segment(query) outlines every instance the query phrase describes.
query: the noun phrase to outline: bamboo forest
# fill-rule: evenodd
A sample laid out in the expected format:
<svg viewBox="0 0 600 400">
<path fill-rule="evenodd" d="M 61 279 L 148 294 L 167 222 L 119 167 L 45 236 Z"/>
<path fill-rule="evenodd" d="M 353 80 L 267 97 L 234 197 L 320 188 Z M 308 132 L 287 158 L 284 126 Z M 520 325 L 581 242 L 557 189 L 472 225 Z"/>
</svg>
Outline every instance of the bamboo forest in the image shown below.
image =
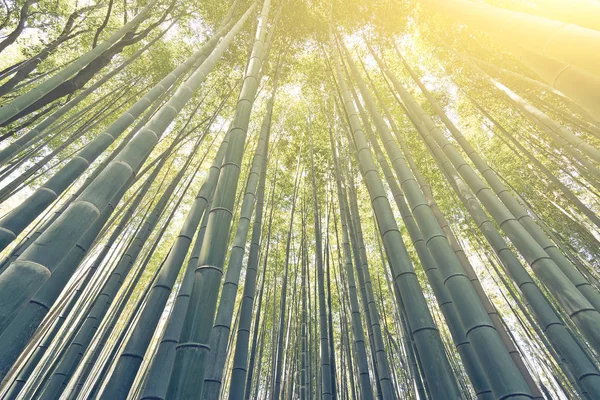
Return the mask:
<svg viewBox="0 0 600 400">
<path fill-rule="evenodd" d="M 0 399 L 257 400 L 600 399 L 600 0 L 0 0 Z"/>
</svg>

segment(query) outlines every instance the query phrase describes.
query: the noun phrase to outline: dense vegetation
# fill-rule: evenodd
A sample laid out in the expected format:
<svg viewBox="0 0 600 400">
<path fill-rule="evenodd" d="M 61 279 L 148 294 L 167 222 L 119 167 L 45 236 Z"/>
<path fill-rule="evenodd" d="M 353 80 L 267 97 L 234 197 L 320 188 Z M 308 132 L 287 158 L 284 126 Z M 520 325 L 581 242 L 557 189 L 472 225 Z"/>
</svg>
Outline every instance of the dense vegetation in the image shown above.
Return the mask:
<svg viewBox="0 0 600 400">
<path fill-rule="evenodd" d="M 147 0 L 2 0 L 0 18 L 0 367 L 2 399 L 386 399 L 598 399 L 600 392 L 600 4 L 594 0 L 263 0 L 203 1 Z"/>
</svg>

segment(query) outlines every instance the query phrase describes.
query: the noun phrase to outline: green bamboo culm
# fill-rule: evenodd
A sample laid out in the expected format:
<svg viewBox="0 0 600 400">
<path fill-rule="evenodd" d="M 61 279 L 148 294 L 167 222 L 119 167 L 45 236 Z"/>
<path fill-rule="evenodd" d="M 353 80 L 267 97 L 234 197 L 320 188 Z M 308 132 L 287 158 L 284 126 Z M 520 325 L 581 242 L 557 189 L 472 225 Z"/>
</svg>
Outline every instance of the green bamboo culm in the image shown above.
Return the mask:
<svg viewBox="0 0 600 400">
<path fill-rule="evenodd" d="M 600 228 L 600 217 L 577 197 L 571 190 L 571 189 L 560 180 L 529 150 L 524 146 L 511 134 L 474 99 L 469 96 L 469 99 L 475 106 L 492 124 L 500 134 L 507 146 L 516 154 L 521 153 L 521 157 L 523 157 L 541 171 L 551 183 L 561 191 L 565 197 L 569 199 L 577 208 L 580 212 L 588 218 L 596 227 Z M 453 135 L 464 150 L 462 135 L 455 136 L 453 132 Z"/>
<path fill-rule="evenodd" d="M 106 106 L 99 110 L 90 118 L 82 124 L 65 140 L 57 147 L 48 154 L 42 157 L 32 165 L 27 167 L 26 170 L 4 187 L 2 189 L 0 193 L 0 199 L 7 199 L 21 190 L 40 174 L 44 167 L 49 167 L 50 162 L 59 154 L 74 143 L 81 139 L 87 133 L 101 126 L 107 119 L 112 117 L 114 113 L 118 113 L 122 106 L 137 98 L 144 89 L 138 92 L 118 103 Z M 53 139 L 55 135 L 51 135 L 40 145 L 32 145 L 32 149 L 29 153 L 30 155 L 39 154 L 44 145 Z M 19 157 L 7 170 L 5 177 L 18 167 L 23 166 L 22 162 L 23 158 Z M 101 115 L 100 119 L 95 117 Z"/>
<path fill-rule="evenodd" d="M 32 233 L 25 238 L 15 249 L 8 258 L 6 266 L 15 260 L 61 215 L 95 179 L 104 169 L 125 147 L 134 136 L 139 132 L 162 105 L 164 100 L 169 97 L 173 88 L 161 95 L 151 108 L 147 110 L 139 121 L 119 144 L 86 178 L 81 186 L 66 200 L 63 203 L 43 224 Z M 143 174 L 141 170 L 140 173 L 136 174 L 136 179 Z M 143 169 L 146 170 L 152 166 L 148 166 Z"/>
<path fill-rule="evenodd" d="M 494 88 L 496 93 L 500 93 L 513 106 L 526 117 L 530 120 L 542 131 L 547 134 L 552 141 L 572 157 L 574 163 L 584 176 L 585 175 L 598 188 L 600 177 L 600 169 L 597 165 L 600 155 L 600 151 L 589 144 L 584 140 L 571 132 L 567 129 L 559 124 L 539 109 L 528 102 L 516 93 L 492 77 L 480 67 L 469 59 L 462 57 L 467 65 L 471 67 L 486 81 Z M 529 232 L 537 239 L 539 235 L 534 232 Z M 560 266 L 560 261 L 556 261 Z M 526 222 L 525 227 L 529 226 Z"/>
<path fill-rule="evenodd" d="M 311 130 L 310 135 L 310 149 L 311 175 L 313 203 L 313 212 L 315 239 L 315 253 L 317 272 L 317 279 L 319 320 L 320 352 L 321 397 L 326 400 L 332 399 L 332 381 L 329 348 L 329 342 L 325 296 L 324 274 L 322 254 L 323 250 L 317 194 L 314 163 L 313 135 Z"/>
<path fill-rule="evenodd" d="M 264 188 L 259 189 L 256 204 L 256 209 L 249 254 L 243 295 L 240 307 L 240 320 L 238 326 L 237 336 L 229 388 L 229 400 L 249 400 L 253 374 L 253 363 L 256 356 L 256 351 L 258 336 L 258 329 L 262 315 L 262 302 L 266 277 L 266 270 L 271 240 L 271 231 L 274 209 L 274 200 L 277 172 L 276 165 L 271 187 L 270 205 L 271 207 L 266 235 L 265 255 L 263 264 L 261 285 L 259 289 L 258 304 L 255 317 L 255 328 L 251 347 L 249 352 L 250 332 L 253 318 L 252 314 L 254 304 L 258 271 L 258 265 L 260 261 L 263 210 L 264 206 Z M 266 181 L 267 164 L 268 158 L 266 158 L 262 168 L 259 186 L 264 186 Z M 267 104 L 267 112 L 272 112 L 272 101 Z"/>
<path fill-rule="evenodd" d="M 110 202 L 101 215 L 59 264 L 49 279 L 20 312 L 10 325 L 0 335 L 3 341 L 0 345 L 0 376 L 4 376 L 46 315 L 74 273 L 79 264 L 93 244 L 98 234 L 105 224 L 119 201 L 130 186 L 132 180 L 124 185 Z M 107 244 L 100 252 L 95 263 L 91 264 L 91 269 L 95 270 L 119 235 L 143 198 L 143 194 L 147 192 L 167 160 L 166 156 L 158 164 L 142 185 L 140 190 L 124 214 L 124 216 L 109 239 Z M 175 146 L 176 141 L 172 142 L 171 148 Z"/>
<path fill-rule="evenodd" d="M 286 333 L 286 321 L 288 294 L 289 269 L 293 236 L 293 229 L 294 217 L 296 209 L 301 171 L 301 150 L 299 152 L 295 175 L 293 195 L 291 202 L 291 206 L 287 236 L 283 270 L 281 282 L 281 295 L 279 305 L 279 320 L 277 324 L 277 331 L 278 333 L 276 343 L 273 348 L 273 400 L 279 400 L 285 390 L 286 385 L 282 384 L 284 365 L 284 354 L 285 352 L 284 345 Z M 294 279 L 294 283 L 292 292 L 291 307 L 294 303 L 296 280 Z M 291 325 L 293 318 L 290 311 L 288 326 L 288 333 L 290 333 Z"/>
<path fill-rule="evenodd" d="M 245 245 L 255 204 L 259 207 L 259 199 L 261 206 L 264 196 L 264 180 L 261 176 L 265 171 L 266 166 L 274 99 L 278 84 L 281 66 L 281 58 L 274 74 L 273 87 L 261 125 L 256 149 L 250 167 L 234 240 L 230 254 L 229 260 L 210 341 L 210 353 L 208 361 L 213 367 L 207 373 L 202 395 L 204 399 L 216 399 L 221 389 L 223 376 L 226 360 L 235 303 L 245 251 Z M 261 75 L 265 69 L 281 9 L 280 7 L 275 16 L 272 28 L 267 35 L 264 48 L 265 56 L 261 68 Z M 245 285 L 249 284 L 253 272 L 248 264 L 245 281 Z M 239 326 L 243 323 L 240 313 Z"/>
<path fill-rule="evenodd" d="M 117 322 L 122 314 L 126 306 L 132 299 L 134 290 L 141 279 L 149 264 L 151 258 L 163 237 L 184 197 L 200 168 L 201 162 L 191 173 L 187 182 L 183 182 L 171 198 L 172 207 L 170 211 L 163 210 L 166 215 L 164 221 L 155 233 L 155 238 L 146 240 L 148 248 L 144 258 L 138 263 L 138 267 L 133 271 L 130 281 L 121 297 L 121 301 L 110 307 L 107 315 L 93 337 L 95 343 L 91 343 L 84 358 L 69 381 L 66 392 L 61 395 L 69 400 L 74 400 L 79 397 L 81 391 L 84 397 L 94 397 L 98 388 L 98 384 L 103 381 L 110 364 L 103 361 L 100 356 L 105 348 L 110 348 L 107 360 L 114 360 L 118 349 L 117 345 L 112 347 L 109 338 L 118 328 Z M 134 319 L 138 314 L 144 302 L 148 300 L 148 296 L 159 274 L 164 270 L 165 264 L 163 260 L 146 285 L 142 284 L 144 288 L 140 297 L 133 302 L 133 313 L 125 321 L 126 326 L 132 326 Z M 116 339 L 116 343 L 122 343 L 127 331 L 121 330 Z"/>
<path fill-rule="evenodd" d="M 76 335 L 63 354 L 41 395 L 41 399 L 54 399 L 60 395 L 72 377 L 72 373 L 81 360 L 78 355 L 84 353 L 90 345 L 96 331 L 106 315 L 108 309 L 125 279 L 130 273 L 144 245 L 157 225 L 163 212 L 168 205 L 178 186 L 185 175 L 193 158 L 189 156 L 153 206 L 151 211 L 144 220 L 143 224 L 121 257 L 99 294 L 94 301 L 86 318 L 81 325 Z M 202 140 L 197 140 L 191 154 L 196 152 Z"/>
<path fill-rule="evenodd" d="M 385 249 L 388 254 L 395 285 L 398 285 L 399 292 L 404 294 L 403 301 L 411 306 L 407 308 L 407 314 L 411 320 L 411 326 L 422 357 L 426 359 L 424 372 L 428 376 L 432 395 L 449 396 L 456 398 L 460 397 L 458 387 L 444 350 L 438 330 L 435 326 L 398 228 L 381 180 L 379 176 L 353 104 L 353 100 L 344 80 L 333 34 L 331 34 L 331 45 L 335 55 L 334 64 L 337 78 L 342 94 L 344 104 L 348 117 L 354 142 L 359 156 L 359 160 L 365 173 L 365 181 L 372 201 Z"/>
<path fill-rule="evenodd" d="M 352 223 L 350 227 L 350 235 L 356 259 L 361 261 L 357 265 L 357 275 L 361 289 L 363 307 L 366 311 L 366 319 L 370 329 L 370 343 L 376 369 L 376 377 L 378 381 L 378 390 L 384 399 L 392 398 L 393 394 L 391 384 L 390 369 L 384 345 L 379 313 L 375 301 L 370 275 L 369 267 L 360 220 L 354 178 L 351 170 L 346 173 L 348 178 L 349 210 L 349 216 Z M 356 107 L 364 122 L 362 106 L 357 102 Z M 356 102 L 357 97 L 353 87 L 347 84 Z M 350 136 L 348 136 L 348 143 L 352 142 Z M 365 127 L 368 137 L 368 128 Z"/>
<path fill-rule="evenodd" d="M 474 29 L 487 33 L 521 59 L 523 63 L 535 71 L 544 80 L 561 91 L 587 110 L 597 119 L 600 115 L 600 111 L 597 93 L 591 90 L 598 87 L 598 80 L 600 73 L 598 66 L 599 56 L 594 52 L 589 53 L 583 49 L 596 47 L 600 40 L 600 35 L 596 29 L 589 29 L 574 23 L 566 23 L 557 18 L 547 18 L 534 14 L 552 9 L 557 10 L 556 4 L 548 7 L 543 5 L 536 9 L 536 13 L 520 12 L 481 3 L 476 3 L 466 0 L 421 0 L 421 2 L 436 13 L 442 13 Z M 591 2 L 578 2 L 577 13 L 580 17 L 594 9 L 589 7 Z M 597 14 L 591 11 L 590 16 L 594 20 Z M 562 18 L 565 13 L 560 13 Z"/>
<path fill-rule="evenodd" d="M 365 128 L 366 133 L 400 213 L 424 270 L 433 290 L 437 301 L 446 321 L 456 347 L 474 388 L 478 399 L 493 399 L 487 380 L 480 367 L 460 320 L 455 306 L 451 299 L 447 289 L 443 283 L 443 279 L 435 261 L 427 248 L 425 241 L 408 205 L 404 195 L 370 125 L 364 110 L 355 95 L 355 101 Z"/>
<path fill-rule="evenodd" d="M 229 260 L 210 342 L 210 353 L 208 357 L 208 361 L 212 367 L 207 373 L 203 390 L 203 398 L 207 400 L 217 400 L 222 385 L 223 373 L 227 357 L 227 347 L 229 343 L 231 325 L 245 250 L 245 246 L 249 230 L 254 207 L 258 196 L 265 195 L 256 191 L 260 189 L 264 190 L 264 184 L 260 186 L 260 177 L 268 156 L 268 147 L 273 99 L 275 94 L 277 82 L 275 82 L 272 95 L 267 105 L 267 109 L 261 127 L 255 152 L 252 160 L 240 211 L 239 221 L 230 253 Z"/>
<path fill-rule="evenodd" d="M 25 345 L 37 327 L 49 310 L 49 306 L 53 304 L 72 272 L 88 249 L 88 241 L 97 231 L 94 226 L 101 226 L 106 220 L 101 217 L 86 233 L 78 243 L 61 262 L 52 276 L 21 311 L 16 318 L 2 334 L 5 346 L 0 347 L 0 353 L 3 361 L 2 368 L 9 368 L 18 353 Z M 12 385 L 7 395 L 7 399 L 15 398 L 59 330 L 71 310 L 91 279 L 104 262 L 109 262 L 106 258 L 112 247 L 122 235 L 127 225 L 133 217 L 145 194 L 150 188 L 167 160 L 164 156 L 133 197 L 133 200 L 124 211 L 121 220 L 108 239 L 89 268 L 88 272 L 67 304 L 63 308 L 55 325 L 46 335 L 26 364 L 21 370 Z M 118 200 L 129 187 L 129 184 L 125 184 L 103 213 L 108 217 L 114 208 Z"/>
<path fill-rule="evenodd" d="M 302 269 L 302 278 L 301 289 L 302 293 L 301 306 L 302 311 L 301 322 L 301 349 L 300 372 L 300 400 L 308 400 L 308 390 L 309 374 L 308 367 L 309 357 L 308 350 L 309 352 L 307 329 L 308 318 L 307 305 L 307 277 L 308 273 L 307 269 L 308 267 L 307 252 L 304 246 Z M 303 240 L 305 237 L 305 228 L 303 234 Z"/>
<path fill-rule="evenodd" d="M 99 232 L 103 228 L 118 202 L 134 181 L 133 178 L 120 189 L 120 194 L 116 195 L 103 212 L 101 216 L 92 226 L 60 263 L 50 278 L 22 310 L 0 337 L 4 338 L 4 345 L 0 345 L 0 354 L 2 354 L 0 365 L 0 375 L 4 374 L 6 368 L 10 367 L 15 358 L 24 347 L 36 328 L 49 311 L 52 305 L 71 277 L 81 261 L 91 248 Z M 133 196 L 133 200 L 125 212 L 123 217 L 91 265 L 92 270 L 97 269 L 102 262 L 117 239 L 120 235 L 133 214 L 171 154 L 187 133 L 185 124 L 177 136 L 163 154 L 157 158 L 158 162 L 149 176 Z M 197 140 L 202 142 L 228 97 L 225 97 L 217 110 L 212 116 L 210 122 Z M 137 178 L 145 174 L 141 171 L 139 174 L 135 174 Z M 200 198 L 204 196 L 206 189 L 200 194 Z M 203 103 L 199 102 L 198 107 Z"/>
<path fill-rule="evenodd" d="M 361 315 L 353 269 L 353 261 L 348 230 L 348 221 L 346 209 L 346 197 L 345 192 L 341 183 L 341 176 L 336 147 L 332 132 L 330 131 L 330 138 L 338 198 L 341 224 L 344 266 L 345 268 L 349 301 L 351 314 L 351 326 L 353 334 L 356 356 L 359 383 L 358 384 L 361 394 L 360 398 L 369 400 L 373 400 L 373 393 L 369 375 L 367 355 L 365 343 L 365 339 Z M 360 261 L 354 260 L 355 263 Z"/>
<path fill-rule="evenodd" d="M 595 398 L 599 396 L 600 384 L 600 374 L 593 360 L 587 355 L 559 317 L 550 302 L 543 293 L 512 251 L 509 251 L 508 245 L 489 219 L 473 193 L 462 179 L 457 171 L 438 145 L 433 140 L 429 140 L 427 144 L 432 156 L 446 174 L 448 180 L 482 232 L 497 254 L 502 264 L 520 289 L 528 303 L 538 318 L 539 323 L 551 343 L 567 361 L 566 366 L 590 398 Z"/>
<path fill-rule="evenodd" d="M 175 360 L 176 350 L 183 327 L 185 315 L 189 306 L 189 299 L 193 287 L 194 275 L 197 262 L 204 240 L 208 218 L 208 212 L 205 211 L 202 220 L 199 231 L 196 235 L 194 245 L 187 263 L 185 272 L 176 297 L 174 306 L 169 316 L 166 328 L 161 337 L 158 348 L 147 373 L 147 378 L 140 396 L 140 400 L 153 400 L 158 398 L 165 399 L 168 387 L 168 380 L 164 378 L 170 375 Z M 206 209 L 210 209 L 212 198 Z M 214 198 L 214 189 L 212 195 Z"/>
<path fill-rule="evenodd" d="M 204 381 L 206 357 L 215 313 L 226 249 L 226 245 L 232 218 L 232 210 L 240 172 L 240 168 L 250 116 L 259 83 L 258 78 L 262 63 L 268 16 L 270 8 L 270 0 L 265 0 L 256 31 L 255 40 L 248 63 L 230 134 L 229 143 L 215 192 L 213 203 L 209 214 L 206 232 L 206 245 L 202 248 L 198 262 L 193 289 L 175 362 L 169 383 L 167 398 L 171 399 L 188 397 L 201 393 Z"/>
<path fill-rule="evenodd" d="M 474 269 L 451 229 L 448 222 L 437 205 L 430 187 L 419 170 L 387 107 L 373 85 L 372 90 L 389 122 L 391 129 L 394 133 L 406 158 L 406 161 L 423 193 L 439 226 L 445 235 L 456 257 L 462 266 L 487 314 L 514 362 L 525 379 L 535 398 L 541 398 L 542 395 L 526 366 L 520 353 L 506 329 L 494 306 L 488 298 Z M 490 387 L 488 383 L 481 386 L 483 382 L 477 376 L 481 377 L 482 373 L 481 369 L 475 368 L 479 362 L 467 363 L 468 373 L 472 380 L 479 383 L 472 383 L 481 389 Z M 364 90 L 369 91 L 355 68 L 357 80 Z M 395 143 L 391 139 L 388 144 Z M 371 97 L 368 93 L 364 97 Z M 386 137 L 391 138 L 387 133 Z"/>
<path fill-rule="evenodd" d="M 166 129 L 200 86 L 244 24 L 254 8 L 254 3 L 245 13 L 201 65 L 177 90 L 173 96 L 119 154 L 53 224 L 14 262 L 8 267 L 0 277 L 0 331 L 6 326 L 20 309 L 49 277 L 65 254 L 85 232 L 90 223 L 96 220 L 112 196 L 132 175 L 133 171 L 144 162 Z"/>
<path fill-rule="evenodd" d="M 567 152 L 596 178 L 596 180 L 600 179 L 600 169 L 596 166 L 600 161 L 600 151 L 581 138 L 559 124 L 542 111 L 528 102 L 519 95 L 485 73 L 484 76 L 488 78 L 490 82 L 514 107 L 520 111 L 539 127 L 543 131 L 549 135 L 551 139 Z M 482 71 L 478 67 L 475 69 Z"/>
<path fill-rule="evenodd" d="M 340 169 L 342 190 L 344 205 L 343 209 L 346 215 L 348 232 L 356 276 L 358 282 L 359 296 L 364 314 L 370 352 L 371 362 L 374 370 L 377 398 L 390 397 L 389 384 L 390 384 L 389 369 L 387 362 L 383 343 L 377 333 L 379 317 L 375 303 L 370 301 L 372 299 L 367 291 L 367 282 L 371 282 L 367 271 L 368 263 L 361 250 L 364 246 L 360 243 L 358 231 L 360 222 L 357 218 L 358 216 L 352 206 L 352 189 L 350 186 L 351 179 L 348 172 L 349 167 L 345 163 L 341 163 L 338 158 L 338 164 Z M 352 140 L 346 126 L 344 126 L 347 139 L 346 143 L 351 144 Z M 337 148 L 341 150 L 343 147 L 342 143 L 338 143 Z M 343 159 L 346 159 L 346 154 L 343 153 Z"/>
</svg>

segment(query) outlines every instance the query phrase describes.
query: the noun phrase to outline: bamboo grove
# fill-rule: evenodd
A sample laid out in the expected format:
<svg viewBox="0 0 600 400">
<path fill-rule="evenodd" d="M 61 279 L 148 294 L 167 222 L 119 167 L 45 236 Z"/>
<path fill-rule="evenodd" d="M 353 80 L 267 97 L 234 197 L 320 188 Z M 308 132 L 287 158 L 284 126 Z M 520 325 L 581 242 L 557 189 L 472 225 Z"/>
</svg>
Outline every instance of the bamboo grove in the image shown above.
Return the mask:
<svg viewBox="0 0 600 400">
<path fill-rule="evenodd" d="M 0 399 L 232 399 L 304 400 L 319 399 L 600 399 L 600 52 L 600 4 L 594 0 L 484 0 L 242 0 L 197 2 L 168 0 L 81 1 L 3 0 L 0 18 Z"/>
</svg>

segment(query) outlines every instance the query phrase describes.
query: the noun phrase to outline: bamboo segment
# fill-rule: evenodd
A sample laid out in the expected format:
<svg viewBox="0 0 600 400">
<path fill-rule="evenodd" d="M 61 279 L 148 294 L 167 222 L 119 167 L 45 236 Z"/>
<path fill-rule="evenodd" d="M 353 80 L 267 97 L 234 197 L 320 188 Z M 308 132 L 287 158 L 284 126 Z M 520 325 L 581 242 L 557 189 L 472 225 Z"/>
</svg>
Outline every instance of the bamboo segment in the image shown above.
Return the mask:
<svg viewBox="0 0 600 400">
<path fill-rule="evenodd" d="M 344 262 L 350 303 L 351 319 L 352 329 L 355 345 L 359 376 L 359 383 L 361 398 L 368 399 L 373 399 L 373 395 L 371 383 L 369 377 L 367 358 L 364 333 L 361 320 L 361 312 L 359 306 L 356 286 L 353 269 L 353 261 L 352 256 L 348 231 L 348 224 L 345 200 L 345 195 L 341 181 L 338 163 L 334 154 L 334 164 L 340 210 L 341 230 L 342 230 Z M 331 137 L 332 151 L 335 151 L 335 147 L 333 137 Z M 355 263 L 360 261 L 354 260 Z"/>
<path fill-rule="evenodd" d="M 585 155 L 598 164 L 600 161 L 600 151 L 589 144 L 565 128 L 558 124 L 540 110 L 528 103 L 521 97 L 497 81 L 491 80 L 492 82 L 501 92 L 505 93 L 510 102 L 527 115 L 548 134 L 568 152 L 576 158 L 597 177 L 600 176 L 600 172 L 596 166 L 585 160 Z"/>
<path fill-rule="evenodd" d="M 54 371 L 41 395 L 41 399 L 54 399 L 60 396 L 68 381 L 72 378 L 72 374 L 92 340 L 109 307 L 135 263 L 144 245 L 159 222 L 159 218 L 167 206 L 178 185 L 186 172 L 187 167 L 193 158 L 189 157 L 167 187 L 154 206 L 152 210 L 145 219 L 142 226 L 115 267 L 101 291 L 92 305 L 90 310 L 83 323 L 77 332 L 74 339 L 69 345 Z"/>
<path fill-rule="evenodd" d="M 197 262 L 204 240 L 209 213 L 205 212 L 190 255 L 182 282 L 181 282 L 174 306 L 170 314 L 168 322 L 150 366 L 146 381 L 140 397 L 141 400 L 147 400 L 166 397 L 168 386 L 168 381 L 163 377 L 170 376 L 175 359 L 176 347 L 179 342 L 186 312 L 189 305 L 190 294 L 192 290 L 194 273 Z"/>
<path fill-rule="evenodd" d="M 287 235 L 283 273 L 281 287 L 281 293 L 279 309 L 278 334 L 277 345 L 273 347 L 276 351 L 273 356 L 274 360 L 273 375 L 273 400 L 278 400 L 281 398 L 286 386 L 283 382 L 283 376 L 284 366 L 284 347 L 285 327 L 287 310 L 289 271 L 291 252 L 294 215 L 296 210 L 298 190 L 300 179 L 300 157 L 299 155 L 296 168 L 292 201 L 289 220 L 289 227 Z M 290 326 L 293 319 L 291 313 L 289 314 L 287 334 L 291 332 Z M 292 291 L 292 306 L 294 301 L 296 279 L 294 282 L 294 287 Z"/>
<path fill-rule="evenodd" d="M 242 302 L 240 309 L 240 321 L 238 327 L 237 338 L 234 356 L 231 379 L 229 390 L 229 399 L 244 399 L 244 392 L 248 392 L 252 388 L 246 387 L 245 381 L 247 376 L 248 348 L 252 315 L 253 301 L 255 295 L 260 244 L 264 203 L 264 195 L 268 157 L 268 138 L 267 140 L 261 168 L 256 199 L 256 209 L 251 238 L 251 245 L 248 260 Z M 270 133 L 275 88 L 267 104 L 267 110 L 263 119 L 261 130 L 267 130 L 267 139 Z M 269 220 L 269 228 L 272 224 L 273 201 L 271 198 L 271 216 Z M 257 318 L 261 317 L 260 312 L 261 302 L 257 314 Z M 261 285 L 264 285 L 265 276 L 263 271 L 263 281 Z M 268 254 L 269 241 L 265 250 Z M 272 187 L 272 195 L 274 195 L 274 187 Z M 254 344 L 252 349 L 256 350 Z M 261 288 L 261 297 L 263 291 Z M 249 396 L 250 392 L 245 394 Z"/>
<path fill-rule="evenodd" d="M 585 390 L 586 394 L 592 398 L 598 397 L 600 393 L 600 374 L 594 363 L 582 349 L 557 315 L 555 310 L 529 274 L 514 255 L 506 242 L 489 219 L 475 196 L 461 178 L 441 149 L 435 142 L 428 142 L 432 155 L 447 174 L 450 182 L 477 224 L 481 231 L 495 250 L 502 263 L 521 291 L 536 314 L 542 329 L 547 335 L 550 341 L 564 358 L 568 361 L 567 366 Z"/>
<path fill-rule="evenodd" d="M 362 118 L 371 144 L 403 220 L 407 228 L 424 270 L 432 287 L 441 310 L 444 315 L 457 349 L 468 373 L 475 390 L 478 399 L 492 399 L 493 397 L 486 378 L 481 369 L 458 317 L 457 311 L 448 293 L 436 263 L 426 246 L 425 241 L 416 223 L 404 196 L 371 128 L 367 123 L 366 118 Z"/>
<path fill-rule="evenodd" d="M 589 73 L 579 68 L 564 64 L 523 49 L 513 50 L 519 57 L 523 63 L 535 72 L 547 83 L 557 90 L 563 93 L 588 111 L 593 116 L 598 120 L 600 116 L 600 78 Z"/>
<path fill-rule="evenodd" d="M 333 396 L 333 378 L 331 374 L 329 341 L 325 297 L 324 275 L 323 264 L 323 249 L 319 216 L 319 211 L 317 198 L 314 162 L 314 153 L 312 132 L 310 132 L 310 143 L 311 175 L 313 191 L 313 210 L 315 238 L 315 252 L 317 271 L 317 281 L 319 301 L 319 323 L 320 345 L 320 356 L 321 362 L 320 366 L 321 384 L 321 397 L 327 400 L 331 400 Z"/>
<path fill-rule="evenodd" d="M 21 136 L 7 147 L 0 151 L 0 164 L 5 164 L 7 160 L 39 135 L 41 134 L 64 115 L 71 110 L 88 96 L 134 61 L 140 56 L 163 35 L 160 35 L 145 46 L 114 69 L 108 73 L 95 83 L 83 91 L 63 106 L 46 118 L 25 134 Z M 162 85 L 168 88 L 168 85 Z"/>
<path fill-rule="evenodd" d="M 496 120 L 473 99 L 469 98 L 477 108 L 502 134 L 508 140 L 523 153 L 524 156 L 541 171 L 542 171 L 555 186 L 559 188 L 564 195 L 595 225 L 600 228 L 600 218 L 586 205 L 563 183 L 550 171 L 528 150 L 520 143 Z M 462 135 L 457 137 L 459 144 L 463 143 Z"/>
<path fill-rule="evenodd" d="M 110 202 L 99 219 L 86 233 L 77 244 L 61 262 L 50 278 L 20 312 L 15 319 L 0 336 L 3 340 L 0 346 L 0 352 L 2 363 L 1 371 L 3 376 L 8 370 L 18 355 L 23 349 L 60 294 L 94 241 L 114 209 L 116 205 L 130 185 L 126 183 Z M 147 179 L 132 203 L 128 208 L 124 216 L 105 246 L 98 256 L 97 262 L 90 267 L 92 271 L 96 270 L 100 263 L 104 258 L 122 231 L 142 199 L 144 193 L 149 190 L 151 185 L 165 163 L 166 157 L 157 166 Z"/>
<path fill-rule="evenodd" d="M 367 321 L 369 326 L 371 350 L 374 354 L 374 362 L 376 369 L 376 376 L 379 385 L 378 390 L 381 394 L 381 398 L 392 398 L 393 394 L 390 375 L 390 370 L 384 345 L 379 312 L 376 307 L 374 294 L 371 281 L 367 257 L 359 214 L 354 181 L 351 172 L 347 172 L 349 193 L 349 219 L 352 223 L 350 234 L 354 254 L 357 261 L 357 276 L 359 280 L 363 302 L 363 306 L 368 316 Z"/>
</svg>

